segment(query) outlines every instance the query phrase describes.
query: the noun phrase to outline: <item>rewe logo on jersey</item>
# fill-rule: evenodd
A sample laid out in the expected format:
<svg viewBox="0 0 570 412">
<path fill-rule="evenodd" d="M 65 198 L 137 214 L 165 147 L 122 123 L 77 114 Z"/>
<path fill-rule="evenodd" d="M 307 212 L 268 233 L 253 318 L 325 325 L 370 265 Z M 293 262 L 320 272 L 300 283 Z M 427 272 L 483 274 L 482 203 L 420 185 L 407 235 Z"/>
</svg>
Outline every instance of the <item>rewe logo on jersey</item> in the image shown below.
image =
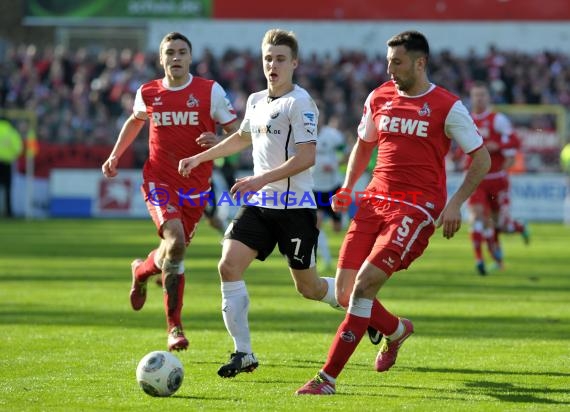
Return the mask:
<svg viewBox="0 0 570 412">
<path fill-rule="evenodd" d="M 427 133 L 429 122 L 415 119 L 409 119 L 392 116 L 381 115 L 378 124 L 378 128 L 380 131 L 394 133 L 403 134 L 420 137 L 427 137 Z"/>
<path fill-rule="evenodd" d="M 162 126 L 185 125 L 199 125 L 198 112 L 196 111 L 174 112 L 168 111 L 163 112 L 152 112 L 152 120 L 156 126 Z"/>
</svg>

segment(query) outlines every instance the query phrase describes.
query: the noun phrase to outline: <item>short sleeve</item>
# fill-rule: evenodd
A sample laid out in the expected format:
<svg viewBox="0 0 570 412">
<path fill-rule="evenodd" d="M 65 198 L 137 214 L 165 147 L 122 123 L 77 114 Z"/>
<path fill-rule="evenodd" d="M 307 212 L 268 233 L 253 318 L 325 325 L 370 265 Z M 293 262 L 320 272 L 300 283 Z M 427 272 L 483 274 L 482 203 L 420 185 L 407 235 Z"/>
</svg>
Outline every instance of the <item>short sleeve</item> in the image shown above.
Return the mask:
<svg viewBox="0 0 570 412">
<path fill-rule="evenodd" d="M 250 120 L 252 112 L 252 103 L 253 94 L 248 97 L 248 99 L 246 105 L 246 109 L 243 120 L 242 121 L 240 125 L 240 130 L 246 133 L 251 133 L 251 122 Z"/>
<path fill-rule="evenodd" d="M 448 137 L 456 141 L 464 153 L 470 153 L 477 149 L 483 145 L 483 140 L 472 119 L 468 111 L 461 101 L 458 100 L 452 107 L 447 116 L 445 122 L 445 132 Z"/>
<path fill-rule="evenodd" d="M 372 117 L 372 113 L 370 105 L 372 93 L 368 95 L 368 96 L 364 104 L 362 117 L 357 130 L 358 136 L 361 140 L 368 142 L 374 142 L 378 140 L 378 136 Z"/>
<path fill-rule="evenodd" d="M 318 132 L 317 128 L 319 112 L 317 107 L 313 100 L 308 96 L 302 96 L 294 99 L 291 106 L 290 113 L 291 125 L 293 132 L 295 143 L 303 143 L 316 142 L 317 132 Z"/>
<path fill-rule="evenodd" d="M 511 123 L 507 116 L 502 113 L 497 113 L 494 118 L 494 124 L 493 126 L 495 131 L 502 135 L 511 135 L 514 131 Z"/>
<path fill-rule="evenodd" d="M 145 103 L 142 96 L 142 86 L 137 89 L 133 106 L 133 113 L 135 117 L 141 120 L 146 120 L 148 117 L 146 104 Z"/>
<path fill-rule="evenodd" d="M 219 83 L 215 82 L 212 88 L 211 101 L 211 117 L 217 122 L 222 125 L 228 124 L 232 122 L 237 118 L 236 113 L 225 91 Z"/>
</svg>

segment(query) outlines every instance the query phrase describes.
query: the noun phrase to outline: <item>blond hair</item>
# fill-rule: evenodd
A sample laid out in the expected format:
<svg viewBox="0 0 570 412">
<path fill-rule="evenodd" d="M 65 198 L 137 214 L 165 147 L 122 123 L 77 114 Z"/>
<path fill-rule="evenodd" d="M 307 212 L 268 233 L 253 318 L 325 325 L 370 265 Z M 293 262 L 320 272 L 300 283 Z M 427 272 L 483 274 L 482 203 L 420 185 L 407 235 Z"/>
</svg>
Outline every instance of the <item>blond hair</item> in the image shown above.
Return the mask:
<svg viewBox="0 0 570 412">
<path fill-rule="evenodd" d="M 289 47 L 291 50 L 291 54 L 293 59 L 297 59 L 298 55 L 298 44 L 297 39 L 293 31 L 287 31 L 280 29 L 271 29 L 266 32 L 263 38 L 262 43 L 262 48 L 265 44 L 276 46 L 283 45 Z"/>
</svg>

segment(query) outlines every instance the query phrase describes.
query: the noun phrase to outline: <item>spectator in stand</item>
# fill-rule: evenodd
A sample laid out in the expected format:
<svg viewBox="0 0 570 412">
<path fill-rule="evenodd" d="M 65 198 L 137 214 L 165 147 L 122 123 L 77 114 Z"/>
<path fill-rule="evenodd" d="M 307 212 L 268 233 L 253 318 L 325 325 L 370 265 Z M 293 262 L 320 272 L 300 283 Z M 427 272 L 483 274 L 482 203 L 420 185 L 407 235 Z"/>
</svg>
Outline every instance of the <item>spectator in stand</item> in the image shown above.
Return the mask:
<svg viewBox="0 0 570 412">
<path fill-rule="evenodd" d="M 112 144 L 118 131 L 117 120 L 122 111 L 122 100 L 125 95 L 134 96 L 137 86 L 148 79 L 160 76 L 157 53 L 144 54 L 131 50 L 104 49 L 96 53 L 87 49 L 67 50 L 60 46 L 40 48 L 33 45 L 11 45 L 0 59 L 3 68 L 1 97 L 5 108 L 33 110 L 39 117 L 38 138 L 40 142 L 55 142 L 95 144 Z M 466 100 L 473 82 L 479 80 L 489 82 L 493 103 L 520 104 L 537 103 L 560 104 L 570 108 L 570 58 L 565 54 L 546 51 L 532 54 L 513 51 L 505 52 L 493 46 L 482 55 L 469 50 L 464 57 L 445 50 L 432 54 L 430 73 L 432 80 Z M 387 80 L 383 56 L 369 56 L 359 51 L 342 50 L 336 55 L 312 55 L 305 59 L 297 80 L 315 99 L 325 102 L 322 110 L 327 116 L 336 114 L 343 117 L 342 131 L 347 135 L 352 134 L 360 119 L 362 104 L 369 90 Z M 246 98 L 251 92 L 265 88 L 265 79 L 257 64 L 259 56 L 250 50 L 230 49 L 218 56 L 209 51 L 197 57 L 192 69 L 206 77 L 216 80 L 226 89 L 241 118 Z"/>
</svg>

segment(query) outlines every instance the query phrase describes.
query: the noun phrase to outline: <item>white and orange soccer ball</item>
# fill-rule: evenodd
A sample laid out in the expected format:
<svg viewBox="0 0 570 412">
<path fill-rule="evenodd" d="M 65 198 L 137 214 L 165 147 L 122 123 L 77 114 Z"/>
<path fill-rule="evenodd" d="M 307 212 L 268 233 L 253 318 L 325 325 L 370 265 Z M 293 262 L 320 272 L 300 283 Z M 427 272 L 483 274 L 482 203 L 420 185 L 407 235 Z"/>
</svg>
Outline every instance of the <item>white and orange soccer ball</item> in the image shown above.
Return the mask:
<svg viewBox="0 0 570 412">
<path fill-rule="evenodd" d="M 184 376 L 184 371 L 183 366 L 177 357 L 169 352 L 163 351 L 153 351 L 144 356 L 140 361 L 136 370 L 136 377 L 140 386 L 147 395 L 158 397 L 165 397 L 170 396 L 176 392 L 182 384 Z"/>
</svg>

